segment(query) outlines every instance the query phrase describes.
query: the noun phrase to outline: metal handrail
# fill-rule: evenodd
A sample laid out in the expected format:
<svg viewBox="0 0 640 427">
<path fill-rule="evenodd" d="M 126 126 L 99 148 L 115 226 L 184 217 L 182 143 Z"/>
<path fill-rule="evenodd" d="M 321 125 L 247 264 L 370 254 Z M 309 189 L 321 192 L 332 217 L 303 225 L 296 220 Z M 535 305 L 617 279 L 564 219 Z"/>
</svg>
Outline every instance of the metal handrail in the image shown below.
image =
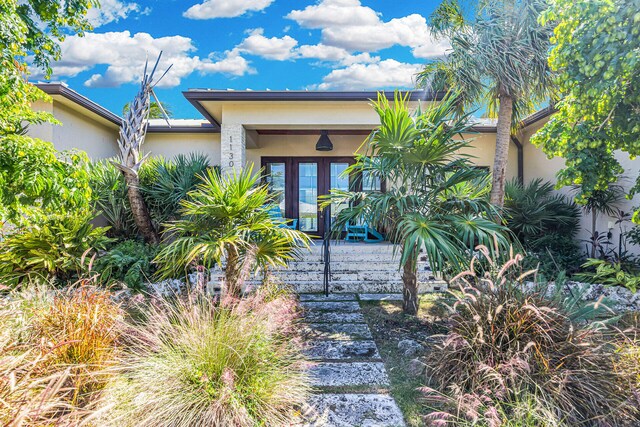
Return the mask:
<svg viewBox="0 0 640 427">
<path fill-rule="evenodd" d="M 323 214 L 324 232 L 322 248 L 324 266 L 324 270 L 323 283 L 325 292 L 325 296 L 329 297 L 329 290 L 331 270 L 330 266 L 331 258 L 330 246 L 331 234 L 331 219 L 329 210 L 328 206 L 323 209 Z"/>
</svg>

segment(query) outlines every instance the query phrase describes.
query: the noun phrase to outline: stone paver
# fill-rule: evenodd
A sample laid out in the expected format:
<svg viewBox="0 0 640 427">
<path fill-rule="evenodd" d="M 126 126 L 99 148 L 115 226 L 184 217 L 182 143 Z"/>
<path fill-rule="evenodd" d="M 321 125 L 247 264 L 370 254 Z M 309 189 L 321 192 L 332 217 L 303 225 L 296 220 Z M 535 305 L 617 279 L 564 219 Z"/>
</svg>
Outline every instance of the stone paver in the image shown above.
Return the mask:
<svg viewBox="0 0 640 427">
<path fill-rule="evenodd" d="M 318 362 L 310 364 L 309 371 L 312 386 L 317 387 L 361 386 L 389 386 L 389 380 L 383 362 L 353 362 L 349 363 L 335 362 Z"/>
<path fill-rule="evenodd" d="M 361 301 L 403 301 L 403 295 L 398 293 L 382 293 L 380 294 L 359 294 L 358 296 Z"/>
<path fill-rule="evenodd" d="M 305 335 L 311 339 L 325 339 L 342 340 L 365 339 L 372 339 L 372 335 L 367 324 L 361 323 L 314 323 L 305 325 Z"/>
<path fill-rule="evenodd" d="M 360 312 L 360 307 L 358 301 L 340 301 L 336 302 L 330 301 L 326 302 L 324 301 L 306 301 L 300 303 L 303 308 L 308 311 L 320 311 L 343 312 Z"/>
<path fill-rule="evenodd" d="M 364 315 L 360 312 L 353 313 L 339 312 L 311 311 L 305 311 L 304 316 L 305 320 L 310 323 L 365 323 Z"/>
<path fill-rule="evenodd" d="M 309 358 L 315 360 L 340 360 L 363 359 L 381 359 L 374 341 L 356 341 L 334 340 L 324 340 L 322 341 L 311 341 L 307 342 L 304 354 Z"/>
<path fill-rule="evenodd" d="M 305 413 L 306 422 L 303 427 L 318 427 L 322 426 L 349 427 L 356 426 L 363 427 L 399 427 L 404 426 L 403 416 L 395 401 L 391 396 L 384 394 L 339 394 L 329 393 L 312 396 L 308 403 Z"/>
<path fill-rule="evenodd" d="M 323 294 L 300 294 L 300 301 L 356 301 L 356 294 L 330 294 L 328 297 Z"/>
<path fill-rule="evenodd" d="M 300 298 L 304 313 L 305 355 L 309 361 L 307 369 L 311 384 L 318 392 L 311 396 L 296 427 L 405 427 L 403 416 L 397 404 L 392 397 L 384 392 L 390 385 L 388 376 L 376 345 L 357 301 L 353 300 L 356 294 L 344 294 L 332 301 L 319 296 L 301 294 Z M 347 388 L 344 393 L 338 393 L 342 386 Z M 365 393 L 353 393 L 354 387 Z"/>
</svg>

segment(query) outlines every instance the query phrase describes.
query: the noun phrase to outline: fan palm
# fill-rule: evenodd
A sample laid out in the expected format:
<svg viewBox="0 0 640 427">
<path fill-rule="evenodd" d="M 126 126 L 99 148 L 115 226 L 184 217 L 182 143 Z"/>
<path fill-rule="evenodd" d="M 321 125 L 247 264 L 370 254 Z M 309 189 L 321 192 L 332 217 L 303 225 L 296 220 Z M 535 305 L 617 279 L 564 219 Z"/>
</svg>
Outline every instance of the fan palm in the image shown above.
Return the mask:
<svg viewBox="0 0 640 427">
<path fill-rule="evenodd" d="M 167 224 L 166 240 L 168 244 L 157 256 L 155 262 L 159 264 L 158 276 L 166 278 L 187 272 L 191 267 L 202 266 L 207 269 L 224 263 L 225 285 L 227 292 L 233 295 L 240 295 L 243 284 L 252 270 L 273 266 L 283 266 L 294 257 L 300 248 L 308 247 L 309 239 L 304 233 L 284 227 L 280 221 L 268 214 L 275 201 L 275 195 L 269 192 L 267 184 L 259 184 L 260 174 L 253 174 L 253 167 L 247 167 L 228 176 L 221 176 L 218 170 L 210 169 L 201 177 L 202 181 L 185 199 L 181 200 L 181 218 Z"/>
<path fill-rule="evenodd" d="M 461 267 L 477 244 L 493 243 L 496 238 L 503 246 L 507 244 L 506 229 L 492 220 L 498 216 L 498 210 L 488 201 L 489 178 L 485 170 L 473 168 L 467 157 L 459 153 L 470 143 L 459 136 L 468 130 L 468 116 L 454 117 L 457 97 L 449 95 L 439 104 L 431 105 L 423 112 L 409 113 L 407 100 L 396 95 L 393 105 L 381 94 L 373 105 L 380 118 L 381 125 L 372 132 L 362 149 L 363 153 L 356 156 L 356 162 L 347 172 L 356 176 L 365 173 L 387 182 L 389 188 L 384 192 L 333 191 L 322 203 L 326 205 L 332 202 L 346 206 L 338 213 L 333 230 L 342 230 L 347 223 L 363 221 L 387 231 L 390 239 L 401 252 L 400 263 L 403 269 L 403 308 L 406 313 L 415 314 L 418 309 L 417 264 L 420 252 L 424 251 L 433 270 L 441 271 L 447 266 Z"/>
<path fill-rule="evenodd" d="M 486 105 L 491 116 L 498 115 L 496 145 L 492 179 L 491 202 L 499 206 L 503 205 L 506 180 L 506 169 L 511 132 L 525 116 L 550 97 L 552 89 L 552 77 L 548 63 L 552 25 L 539 25 L 538 17 L 547 7 L 546 0 L 480 0 L 471 13 L 465 13 L 457 0 L 444 0 L 431 16 L 431 29 L 436 37 L 450 39 L 451 50 L 446 57 L 427 64 L 417 79 L 420 85 L 437 90 L 447 90 L 451 88 L 460 91 L 459 106 L 460 111 L 480 105 Z"/>
</svg>

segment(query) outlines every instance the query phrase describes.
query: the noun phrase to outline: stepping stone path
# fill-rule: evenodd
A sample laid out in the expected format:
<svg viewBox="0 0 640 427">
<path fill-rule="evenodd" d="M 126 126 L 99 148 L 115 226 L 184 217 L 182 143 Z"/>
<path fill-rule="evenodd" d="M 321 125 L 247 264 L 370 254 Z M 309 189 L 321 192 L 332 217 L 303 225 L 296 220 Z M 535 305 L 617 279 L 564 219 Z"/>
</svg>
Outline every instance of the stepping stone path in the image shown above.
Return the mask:
<svg viewBox="0 0 640 427">
<path fill-rule="evenodd" d="M 301 415 L 304 420 L 296 427 L 405 427 L 401 411 L 392 396 L 388 393 L 389 379 L 372 335 L 366 323 L 355 294 L 339 294 L 326 297 L 320 294 L 301 294 L 300 299 L 304 314 L 305 354 L 309 361 L 308 370 L 315 392 L 308 401 Z"/>
</svg>

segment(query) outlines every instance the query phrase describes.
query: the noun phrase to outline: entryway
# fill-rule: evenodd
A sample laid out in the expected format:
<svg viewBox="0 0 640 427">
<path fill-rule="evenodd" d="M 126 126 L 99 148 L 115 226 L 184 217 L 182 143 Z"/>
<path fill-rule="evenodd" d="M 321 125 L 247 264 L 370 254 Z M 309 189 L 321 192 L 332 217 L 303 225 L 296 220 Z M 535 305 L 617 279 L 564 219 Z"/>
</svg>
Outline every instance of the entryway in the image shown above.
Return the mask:
<svg viewBox="0 0 640 427">
<path fill-rule="evenodd" d="M 346 169 L 355 162 L 354 157 L 263 157 L 262 162 L 267 182 L 269 183 L 271 190 L 278 193 L 278 201 L 283 217 L 298 220 L 298 229 L 311 235 L 319 237 L 324 235 L 324 223 L 318 201 L 318 196 L 329 194 L 331 190 L 348 190 L 357 186 L 362 187 L 361 180 L 356 180 L 351 176 L 345 176 Z M 332 218 L 337 214 L 340 206 L 332 205 L 329 211 Z"/>
</svg>

